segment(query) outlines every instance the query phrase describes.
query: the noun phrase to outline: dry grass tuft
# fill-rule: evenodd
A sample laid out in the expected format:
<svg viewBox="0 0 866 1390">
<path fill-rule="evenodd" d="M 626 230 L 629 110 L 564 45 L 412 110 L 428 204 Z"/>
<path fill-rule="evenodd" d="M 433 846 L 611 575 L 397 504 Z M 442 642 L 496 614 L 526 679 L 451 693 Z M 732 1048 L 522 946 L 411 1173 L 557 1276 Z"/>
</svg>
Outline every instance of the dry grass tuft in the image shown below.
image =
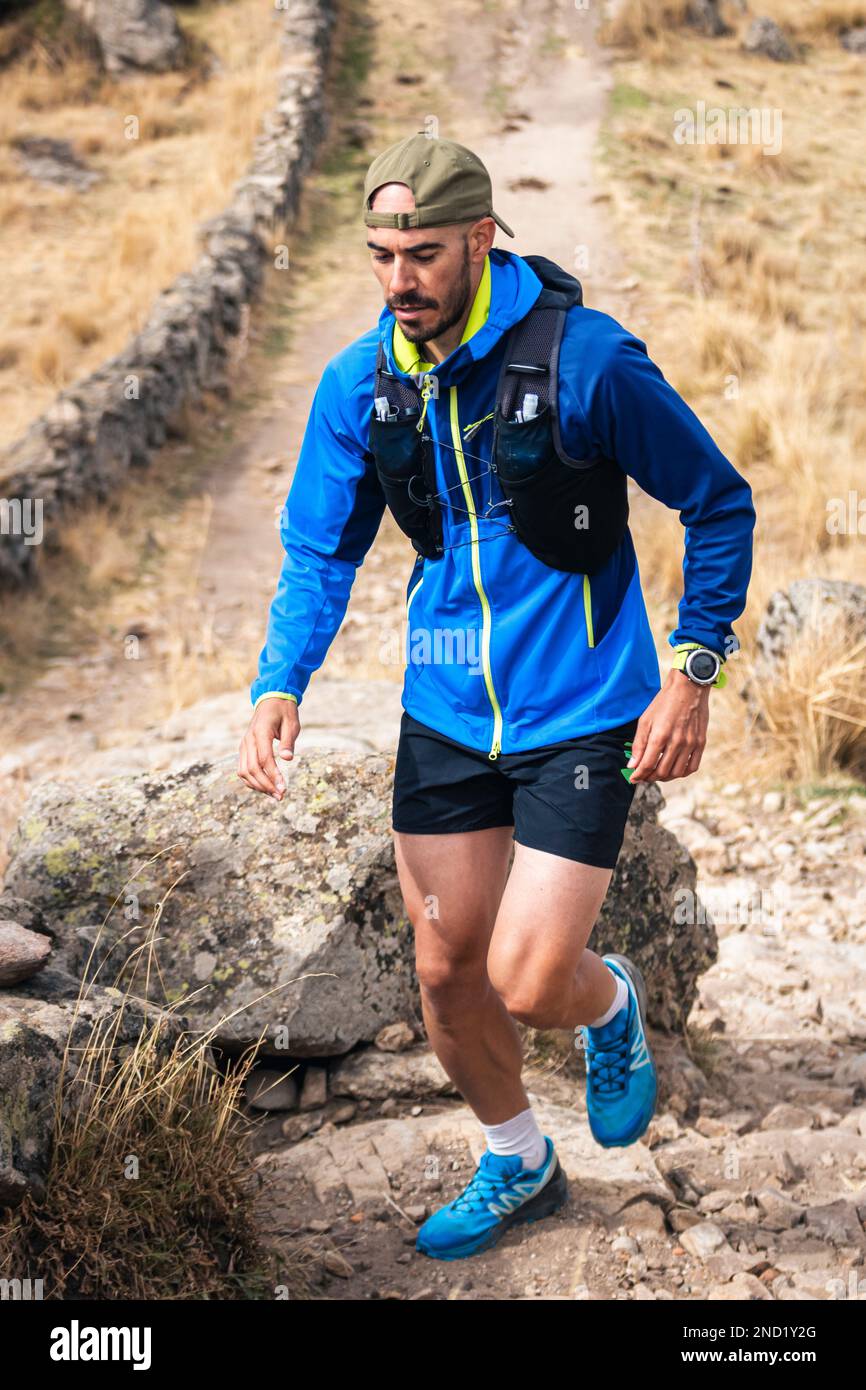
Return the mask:
<svg viewBox="0 0 866 1390">
<path fill-rule="evenodd" d="M 612 45 L 632 48 L 648 54 L 657 54 L 663 51 L 665 43 L 670 41 L 670 31 L 687 26 L 690 7 L 689 0 L 622 0 L 600 31 L 603 41 Z"/>
<path fill-rule="evenodd" d="M 819 628 L 814 622 L 804 638 L 792 645 L 771 681 L 759 671 L 751 658 L 745 658 L 744 671 L 753 695 L 764 761 L 775 769 L 777 780 L 792 780 L 806 784 L 822 782 L 840 771 L 863 783 L 866 776 L 866 639 L 842 621 Z"/>
<path fill-rule="evenodd" d="M 302 1258 L 288 1269 L 278 1269 L 276 1253 L 260 1241 L 254 1219 L 255 1186 L 248 1144 L 249 1125 L 238 1108 L 255 1053 L 252 1047 L 225 1076 L 215 1067 L 210 1044 L 227 1019 L 200 1033 L 185 1032 L 177 1013 L 191 997 L 162 1006 L 169 1019 L 148 1012 L 133 1043 L 119 1044 L 119 1033 L 130 999 L 149 997 L 159 972 L 155 946 L 166 893 L 140 945 L 131 950 L 116 980 L 124 980 L 119 1008 L 96 1019 L 80 1052 L 73 1057 L 68 1043 L 55 1095 L 53 1156 L 42 1199 L 29 1196 L 0 1223 L 0 1277 L 42 1279 L 46 1298 L 98 1300 L 233 1299 L 273 1298 L 281 1284 L 293 1299 L 309 1296 Z M 112 956 L 99 944 L 105 921 L 88 958 L 75 1015 Z M 167 1043 L 172 1020 L 181 1031 Z"/>
</svg>

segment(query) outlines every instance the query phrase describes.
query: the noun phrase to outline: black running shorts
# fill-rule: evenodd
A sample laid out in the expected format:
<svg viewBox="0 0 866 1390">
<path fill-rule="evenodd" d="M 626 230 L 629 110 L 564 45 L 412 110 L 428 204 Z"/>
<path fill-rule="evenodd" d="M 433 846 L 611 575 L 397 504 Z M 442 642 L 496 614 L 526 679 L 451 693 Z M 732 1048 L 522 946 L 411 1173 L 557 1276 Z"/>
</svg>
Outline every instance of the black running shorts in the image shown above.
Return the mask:
<svg viewBox="0 0 866 1390">
<path fill-rule="evenodd" d="M 613 869 L 620 851 L 634 790 L 624 774 L 638 720 L 611 729 L 542 746 L 525 753 L 500 754 L 496 760 L 420 723 L 404 709 L 401 722 L 393 786 L 392 821 L 394 831 L 418 834 L 455 833 L 507 825 L 514 827 L 513 839 L 524 845 L 594 866 Z"/>
</svg>

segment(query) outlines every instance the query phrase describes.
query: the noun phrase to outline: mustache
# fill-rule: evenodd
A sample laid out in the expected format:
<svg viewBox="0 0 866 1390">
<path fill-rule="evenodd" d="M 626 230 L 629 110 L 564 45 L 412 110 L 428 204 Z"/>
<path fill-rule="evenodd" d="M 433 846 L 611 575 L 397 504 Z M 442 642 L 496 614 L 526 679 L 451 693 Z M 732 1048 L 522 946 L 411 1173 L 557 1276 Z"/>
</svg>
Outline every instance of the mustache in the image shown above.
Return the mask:
<svg viewBox="0 0 866 1390">
<path fill-rule="evenodd" d="M 430 301 L 412 299 L 408 301 L 404 300 L 389 300 L 387 307 L 392 311 L 397 308 L 409 309 L 412 308 L 433 308 L 437 307 L 436 301 Z"/>
</svg>

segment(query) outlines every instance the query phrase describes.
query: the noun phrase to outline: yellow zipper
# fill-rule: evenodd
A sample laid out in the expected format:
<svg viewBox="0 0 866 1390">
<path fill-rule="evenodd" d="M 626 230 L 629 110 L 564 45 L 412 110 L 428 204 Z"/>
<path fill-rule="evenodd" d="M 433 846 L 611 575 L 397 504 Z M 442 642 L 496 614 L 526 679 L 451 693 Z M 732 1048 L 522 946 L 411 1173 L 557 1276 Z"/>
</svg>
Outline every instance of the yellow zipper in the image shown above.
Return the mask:
<svg viewBox="0 0 866 1390">
<path fill-rule="evenodd" d="M 482 662 L 486 687 L 494 712 L 494 739 L 487 758 L 495 761 L 501 750 L 502 715 L 493 684 L 490 660 L 490 643 L 491 617 L 489 604 L 481 580 L 477 522 L 471 488 L 469 483 L 462 449 L 458 410 L 457 386 L 451 386 L 450 391 L 450 420 L 453 445 L 470 524 L 472 551 L 472 565 L 474 582 L 481 602 L 483 626 L 482 633 Z"/>
<path fill-rule="evenodd" d="M 591 597 L 591 592 L 589 576 L 584 574 L 583 592 L 584 606 L 588 645 L 594 647 L 594 638 L 592 618 Z"/>
</svg>

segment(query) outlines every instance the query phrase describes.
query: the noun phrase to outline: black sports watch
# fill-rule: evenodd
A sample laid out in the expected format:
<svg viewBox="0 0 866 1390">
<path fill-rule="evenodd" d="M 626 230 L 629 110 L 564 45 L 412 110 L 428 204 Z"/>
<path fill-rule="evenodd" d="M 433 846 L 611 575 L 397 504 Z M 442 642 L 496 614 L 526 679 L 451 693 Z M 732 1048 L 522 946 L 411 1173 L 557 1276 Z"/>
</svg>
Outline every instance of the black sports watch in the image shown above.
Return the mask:
<svg viewBox="0 0 866 1390">
<path fill-rule="evenodd" d="M 692 682 L 701 686 L 723 686 L 726 682 L 726 677 L 722 669 L 723 662 L 715 651 L 696 643 L 681 645 L 675 649 L 674 668 L 682 671 Z"/>
</svg>

